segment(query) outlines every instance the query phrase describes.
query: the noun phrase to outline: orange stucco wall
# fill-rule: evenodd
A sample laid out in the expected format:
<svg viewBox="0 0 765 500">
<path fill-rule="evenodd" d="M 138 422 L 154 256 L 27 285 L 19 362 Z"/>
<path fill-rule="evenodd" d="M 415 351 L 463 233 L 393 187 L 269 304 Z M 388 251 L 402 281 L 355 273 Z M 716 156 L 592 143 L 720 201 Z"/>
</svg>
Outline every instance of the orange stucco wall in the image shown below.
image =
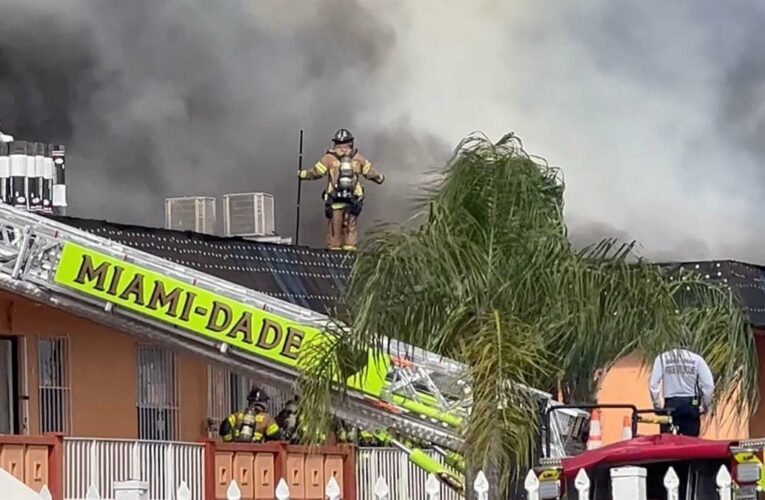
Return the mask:
<svg viewBox="0 0 765 500">
<path fill-rule="evenodd" d="M 34 435 L 39 433 L 37 339 L 46 336 L 65 336 L 69 337 L 71 386 L 72 436 L 115 438 L 136 438 L 138 434 L 136 396 L 137 388 L 137 341 L 134 337 L 99 325 L 93 322 L 11 294 L 0 292 L 0 335 L 25 337 L 27 347 L 27 373 L 29 392 L 29 433 Z M 177 356 L 180 424 L 178 440 L 192 441 L 206 437 L 207 379 L 207 363 L 194 355 L 184 353 Z M 598 398 L 601 403 L 633 403 L 642 408 L 651 407 L 648 389 L 649 367 L 633 356 L 621 360 L 606 374 Z M 736 417 L 732 409 L 721 408 L 720 414 L 729 418 L 704 422 L 704 436 L 713 439 L 765 437 L 765 408 L 761 407 L 751 419 Z M 604 410 L 602 416 L 603 439 L 607 443 L 621 439 L 624 411 Z M 761 359 L 765 359 L 765 335 L 758 334 L 756 340 Z M 640 434 L 658 433 L 658 426 L 640 425 Z M 760 380 L 765 381 L 765 361 L 760 365 Z M 761 400 L 765 403 L 765 384 L 761 384 Z"/>
<path fill-rule="evenodd" d="M 755 337 L 760 362 L 759 367 L 759 390 L 760 404 L 750 421 L 749 429 L 751 437 L 765 437 L 765 333 L 760 329 Z"/>
<path fill-rule="evenodd" d="M 207 383 L 207 365 L 198 358 L 192 355 L 180 355 L 178 371 L 181 413 L 180 424 L 180 440 L 194 441 L 207 436 L 206 424 L 207 414 L 207 398 L 208 394 Z"/>
<path fill-rule="evenodd" d="M 598 396 L 599 403 L 633 403 L 639 408 L 651 408 L 651 402 L 649 392 L 650 365 L 644 365 L 641 360 L 635 357 L 628 357 L 619 361 L 606 375 Z M 702 437 L 713 439 L 741 439 L 751 436 L 765 436 L 765 414 L 761 411 L 751 418 L 739 417 L 733 408 L 721 406 L 715 419 L 702 417 Z M 614 410 L 602 410 L 601 423 L 604 443 L 611 443 L 621 439 L 624 416 L 628 415 L 628 411 Z M 658 433 L 658 426 L 640 424 L 637 433 L 645 435 Z M 758 339 L 758 348 L 762 356 L 765 345 Z"/>
<path fill-rule="evenodd" d="M 34 435 L 39 433 L 37 339 L 46 336 L 67 336 L 69 340 L 71 401 L 72 413 L 72 436 L 114 438 L 136 438 L 138 434 L 137 411 L 137 339 L 129 335 L 104 327 L 93 322 L 14 295 L 0 293 L 0 334 L 27 338 L 27 372 L 29 392 L 29 433 Z M 202 359 L 180 353 L 177 358 L 180 419 L 179 440 L 192 441 L 205 437 L 207 382 L 206 364 Z"/>
</svg>

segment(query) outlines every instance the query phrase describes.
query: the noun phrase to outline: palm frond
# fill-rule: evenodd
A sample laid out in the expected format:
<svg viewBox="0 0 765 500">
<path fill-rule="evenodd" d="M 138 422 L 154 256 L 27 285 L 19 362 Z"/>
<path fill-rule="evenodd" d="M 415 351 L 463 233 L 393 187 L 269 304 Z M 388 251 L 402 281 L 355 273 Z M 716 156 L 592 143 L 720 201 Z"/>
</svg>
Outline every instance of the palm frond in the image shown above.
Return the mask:
<svg viewBox="0 0 765 500">
<path fill-rule="evenodd" d="M 301 383 L 306 394 L 306 415 L 319 421 L 328 404 L 330 370 L 341 370 L 350 353 L 386 349 L 381 342 L 383 335 L 448 356 L 469 366 L 473 390 L 473 409 L 466 431 L 467 455 L 475 463 L 489 463 L 510 474 L 514 466 L 525 466 L 537 424 L 532 405 L 523 404 L 524 394 L 512 388 L 518 383 L 547 388 L 562 384 L 567 401 L 592 401 L 596 398 L 593 373 L 634 352 L 648 360 L 669 347 L 685 344 L 707 358 L 717 378 L 720 397 L 735 395 L 740 408 L 753 412 L 757 401 L 757 358 L 752 335 L 744 313 L 729 289 L 687 274 L 671 280 L 661 269 L 634 254 L 635 243 L 607 239 L 577 252 L 569 245 L 563 214 L 563 183 L 561 171 L 526 153 L 517 137 L 510 133 L 495 144 L 479 134 L 464 139 L 436 182 L 424 187 L 418 201 L 423 215 L 407 226 L 380 228 L 368 234 L 360 248 L 348 287 L 342 317 L 353 327 L 334 344 L 326 344 L 316 358 L 335 367 L 305 372 Z"/>
<path fill-rule="evenodd" d="M 471 443 L 465 456 L 468 462 L 485 470 L 501 470 L 501 477 L 508 483 L 517 477 L 518 465 L 526 462 L 536 447 L 539 421 L 538 408 L 533 395 L 521 389 L 521 385 L 536 386 L 551 369 L 542 337 L 535 327 L 511 316 L 504 315 L 497 310 L 492 310 L 475 319 L 476 331 L 463 344 L 462 352 L 470 361 L 469 378 L 472 383 L 472 415 L 465 433 L 465 441 Z"/>
</svg>

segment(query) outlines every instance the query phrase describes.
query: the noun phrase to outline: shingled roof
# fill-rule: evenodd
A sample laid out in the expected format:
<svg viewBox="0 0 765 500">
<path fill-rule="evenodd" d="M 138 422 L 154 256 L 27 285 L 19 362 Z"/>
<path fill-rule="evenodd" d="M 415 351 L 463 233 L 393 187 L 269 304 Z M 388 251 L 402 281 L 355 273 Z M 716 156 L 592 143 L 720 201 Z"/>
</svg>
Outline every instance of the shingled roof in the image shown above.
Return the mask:
<svg viewBox="0 0 765 500">
<path fill-rule="evenodd" d="M 176 231 L 64 216 L 48 216 L 57 221 L 157 256 L 322 313 L 326 312 L 335 305 L 342 294 L 353 264 L 353 254 L 305 247 L 248 241 L 240 238 L 225 238 L 184 231 Z"/>
<path fill-rule="evenodd" d="M 48 216 L 60 222 L 141 250 L 172 261 L 319 312 L 324 313 L 336 305 L 344 289 L 353 265 L 353 254 L 303 247 L 249 241 L 239 238 L 225 238 L 184 231 L 176 231 L 64 216 Z M 745 309 L 754 327 L 765 328 L 765 267 L 731 260 L 660 263 L 669 273 L 680 270 L 691 270 L 712 281 L 729 285 Z"/>
<path fill-rule="evenodd" d="M 705 279 L 730 286 L 739 301 L 745 309 L 753 326 L 760 328 L 765 327 L 765 267 L 752 264 L 729 260 L 722 260 L 718 261 L 701 261 L 661 264 L 670 273 L 683 270 L 696 272 Z"/>
</svg>

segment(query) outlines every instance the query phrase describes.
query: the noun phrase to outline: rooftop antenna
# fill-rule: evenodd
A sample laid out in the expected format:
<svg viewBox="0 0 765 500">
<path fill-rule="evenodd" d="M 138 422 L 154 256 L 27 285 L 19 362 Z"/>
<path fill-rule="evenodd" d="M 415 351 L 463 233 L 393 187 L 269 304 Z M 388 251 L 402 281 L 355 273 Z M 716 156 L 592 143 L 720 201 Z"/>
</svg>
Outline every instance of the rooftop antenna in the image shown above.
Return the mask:
<svg viewBox="0 0 765 500">
<path fill-rule="evenodd" d="M 295 232 L 295 240 L 294 245 L 299 245 L 300 217 L 301 205 L 302 183 L 302 179 L 298 178 L 296 215 Z M 303 159 L 303 129 L 301 129 L 299 135 L 299 148 L 298 171 L 302 171 Z"/>
</svg>

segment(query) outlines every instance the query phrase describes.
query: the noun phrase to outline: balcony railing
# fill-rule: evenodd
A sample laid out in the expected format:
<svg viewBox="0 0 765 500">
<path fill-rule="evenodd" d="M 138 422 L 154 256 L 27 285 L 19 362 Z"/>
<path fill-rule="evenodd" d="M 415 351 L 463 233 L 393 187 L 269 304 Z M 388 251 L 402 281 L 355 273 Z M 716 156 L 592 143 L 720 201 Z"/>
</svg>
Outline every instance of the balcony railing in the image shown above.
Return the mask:
<svg viewBox="0 0 765 500">
<path fill-rule="evenodd" d="M 142 441 L 108 439 L 64 438 L 63 480 L 65 500 L 84 500 L 90 487 L 94 487 L 102 499 L 115 499 L 114 483 L 136 479 L 149 483 L 149 500 L 176 500 L 179 486 L 183 483 L 188 487 L 191 499 L 224 498 L 231 482 L 236 480 L 240 487 L 242 500 L 273 493 L 280 479 L 285 478 L 293 499 L 312 498 L 323 491 L 330 477 L 338 479 L 344 500 L 375 500 L 374 487 L 380 477 L 386 480 L 390 491 L 389 500 L 400 500 L 426 497 L 427 474 L 410 462 L 405 454 L 395 449 L 377 448 L 363 448 L 354 453 L 353 448 L 325 447 L 316 456 L 307 448 L 274 443 L 256 446 L 215 442 L 199 443 Z M 442 485 L 440 499 L 455 500 L 461 497 Z"/>
<path fill-rule="evenodd" d="M 358 500 L 374 500 L 378 498 L 374 493 L 375 485 L 379 478 L 384 478 L 388 486 L 388 496 L 389 500 L 425 499 L 428 474 L 422 469 L 410 462 L 406 454 L 397 449 L 383 448 L 360 448 L 357 455 L 357 468 Z M 454 500 L 463 499 L 455 491 L 445 486 L 440 486 L 440 500 Z M 443 463 L 441 456 L 431 451 L 430 455 Z"/>
<path fill-rule="evenodd" d="M 35 437 L 8 435 L 0 435 L 0 467 L 12 476 L 36 491 L 40 491 L 44 486 L 50 490 L 56 498 L 61 498 L 62 486 L 61 467 L 60 467 L 63 451 L 63 444 L 62 437 L 57 435 L 48 435 Z M 4 498 L 1 493 L 0 497 Z"/>
<path fill-rule="evenodd" d="M 353 447 L 335 446 L 311 450 L 305 447 L 274 443 L 259 445 L 214 442 L 192 443 L 74 438 L 65 438 L 64 443 L 64 500 L 85 500 L 92 487 L 102 499 L 113 499 L 115 495 L 115 483 L 136 480 L 148 482 L 148 500 L 176 500 L 179 486 L 183 483 L 189 490 L 191 500 L 226 498 L 225 493 L 231 482 L 237 481 L 241 489 L 241 500 L 273 494 L 279 479 L 286 478 L 294 498 L 313 498 L 314 490 L 322 492 L 330 476 L 337 479 L 346 499 L 356 498 L 355 451 Z"/>
<path fill-rule="evenodd" d="M 205 444 L 191 443 L 96 439 L 66 438 L 64 442 L 64 498 L 68 500 L 81 500 L 86 498 L 87 491 L 90 486 L 95 486 L 102 498 L 114 498 L 114 482 L 138 479 L 149 483 L 149 499 L 154 500 L 175 500 L 178 486 L 182 481 L 186 483 L 191 493 L 191 498 L 202 500 L 204 491 L 205 455 Z"/>
</svg>

